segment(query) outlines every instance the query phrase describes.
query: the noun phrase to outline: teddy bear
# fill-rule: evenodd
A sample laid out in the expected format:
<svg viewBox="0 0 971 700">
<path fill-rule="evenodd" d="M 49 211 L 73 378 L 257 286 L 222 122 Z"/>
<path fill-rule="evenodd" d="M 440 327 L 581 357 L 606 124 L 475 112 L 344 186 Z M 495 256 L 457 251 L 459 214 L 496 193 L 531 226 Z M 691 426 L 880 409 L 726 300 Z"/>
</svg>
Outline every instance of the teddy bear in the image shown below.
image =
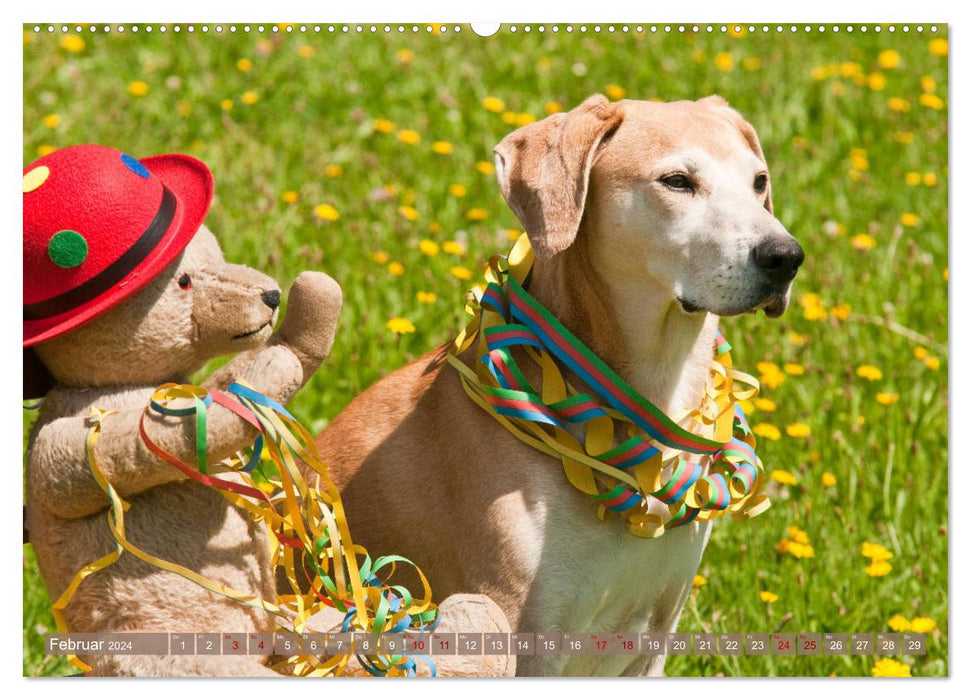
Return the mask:
<svg viewBox="0 0 971 700">
<path fill-rule="evenodd" d="M 100 471 L 129 506 L 124 519 L 127 540 L 153 556 L 180 565 L 221 585 L 270 602 L 277 598 L 277 574 L 273 569 L 265 525 L 212 489 L 191 479 L 147 447 L 144 437 L 185 464 L 196 463 L 194 421 L 146 410 L 157 387 L 167 382 L 184 383 L 210 359 L 231 354 L 236 356 L 202 383 L 203 388 L 221 390 L 238 381 L 283 406 L 307 382 L 331 350 L 342 299 L 340 286 L 323 272 L 300 273 L 289 291 L 286 315 L 274 331 L 283 295 L 273 279 L 253 269 L 225 261 L 216 238 L 203 223 L 213 198 L 213 177 L 202 161 L 176 154 L 139 159 L 105 146 L 81 145 L 54 151 L 24 169 L 24 398 L 45 397 L 29 438 L 26 473 L 26 528 L 51 599 L 58 600 L 81 569 L 117 549 L 106 518 L 110 500 L 93 475 L 86 448 L 94 408 L 100 409 L 100 435 L 93 450 Z M 83 578 L 63 613 L 71 632 L 273 632 L 277 622 L 268 612 L 221 596 L 125 552 L 114 563 Z M 80 656 L 94 676 L 273 676 L 266 657 L 247 655 L 92 655 Z M 210 469 L 254 443 L 256 428 L 215 402 L 207 410 L 207 459 Z M 509 631 L 508 622 L 491 600 L 469 595 L 442 603 L 459 624 L 484 627 L 481 631 Z M 509 675 L 515 670 L 513 657 L 484 657 L 478 664 L 453 656 L 439 665 L 445 675 Z M 239 475 L 229 470 L 218 478 L 239 483 Z M 335 624 L 321 617 L 317 629 Z"/>
</svg>

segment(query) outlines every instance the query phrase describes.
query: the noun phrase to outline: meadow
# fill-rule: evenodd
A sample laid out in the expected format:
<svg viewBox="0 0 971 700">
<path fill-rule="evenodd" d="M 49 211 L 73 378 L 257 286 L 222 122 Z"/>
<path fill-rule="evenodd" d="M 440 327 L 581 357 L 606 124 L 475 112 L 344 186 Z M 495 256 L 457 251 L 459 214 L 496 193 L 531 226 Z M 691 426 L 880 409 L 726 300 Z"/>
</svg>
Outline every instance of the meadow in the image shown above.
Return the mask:
<svg viewBox="0 0 971 700">
<path fill-rule="evenodd" d="M 574 106 L 591 94 L 669 101 L 721 94 L 756 126 L 770 167 L 776 214 L 808 251 L 788 313 L 777 322 L 750 316 L 723 320 L 737 366 L 760 377 L 763 391 L 749 409 L 774 506 L 752 522 L 717 521 L 679 630 L 691 632 L 885 632 L 910 629 L 929 633 L 926 656 L 670 657 L 668 675 L 793 676 L 948 675 L 948 54 L 946 26 L 921 31 L 782 31 L 666 31 L 549 27 L 479 38 L 469 30 L 369 31 L 301 32 L 299 25 L 236 31 L 111 31 L 45 31 L 24 27 L 24 166 L 52 149 L 78 143 L 102 143 L 139 156 L 182 151 L 206 161 L 216 177 L 216 198 L 207 221 L 231 260 L 262 269 L 285 286 L 303 269 L 322 269 L 342 283 L 345 305 L 333 354 L 290 407 L 314 432 L 325 426 L 352 398 L 385 374 L 450 338 L 465 323 L 461 300 L 491 254 L 505 250 L 520 228 L 495 185 L 491 148 L 516 126 Z M 24 548 L 23 675 L 68 675 L 74 667 L 42 652 L 42 633 L 55 629 L 46 592 L 28 544 Z"/>
</svg>

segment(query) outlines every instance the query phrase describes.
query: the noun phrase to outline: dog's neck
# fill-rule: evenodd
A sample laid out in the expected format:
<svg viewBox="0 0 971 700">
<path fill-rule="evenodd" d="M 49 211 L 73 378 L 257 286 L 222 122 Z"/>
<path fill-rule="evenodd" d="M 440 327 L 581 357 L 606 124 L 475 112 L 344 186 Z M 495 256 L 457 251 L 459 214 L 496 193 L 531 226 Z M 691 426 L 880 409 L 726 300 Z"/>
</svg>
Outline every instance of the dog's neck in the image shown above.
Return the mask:
<svg viewBox="0 0 971 700">
<path fill-rule="evenodd" d="M 575 245 L 554 256 L 534 263 L 529 292 L 599 357 L 622 376 L 636 390 L 669 415 L 676 417 L 699 406 L 707 382 L 719 317 L 703 312 L 687 313 L 657 285 L 603 279 L 582 245 Z"/>
</svg>

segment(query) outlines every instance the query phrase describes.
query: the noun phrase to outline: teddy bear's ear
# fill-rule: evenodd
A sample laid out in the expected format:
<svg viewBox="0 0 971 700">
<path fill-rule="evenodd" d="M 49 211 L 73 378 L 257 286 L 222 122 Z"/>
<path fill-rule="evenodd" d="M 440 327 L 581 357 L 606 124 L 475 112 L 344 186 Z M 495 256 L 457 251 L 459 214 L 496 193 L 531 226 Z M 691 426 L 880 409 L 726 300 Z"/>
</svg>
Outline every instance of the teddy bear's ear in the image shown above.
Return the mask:
<svg viewBox="0 0 971 700">
<path fill-rule="evenodd" d="M 36 353 L 32 348 L 23 348 L 23 400 L 36 399 L 44 397 L 54 385 L 55 381 Z"/>
</svg>

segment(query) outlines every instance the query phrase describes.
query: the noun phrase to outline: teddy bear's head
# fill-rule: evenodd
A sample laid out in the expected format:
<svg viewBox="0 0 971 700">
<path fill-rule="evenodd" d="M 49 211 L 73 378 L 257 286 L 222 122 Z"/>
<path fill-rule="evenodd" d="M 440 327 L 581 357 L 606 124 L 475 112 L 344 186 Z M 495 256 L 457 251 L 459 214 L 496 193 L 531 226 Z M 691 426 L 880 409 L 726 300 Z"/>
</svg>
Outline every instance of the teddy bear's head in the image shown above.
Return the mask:
<svg viewBox="0 0 971 700">
<path fill-rule="evenodd" d="M 79 387 L 158 384 L 173 380 L 184 380 L 211 358 L 259 346 L 266 341 L 272 332 L 281 298 L 280 288 L 273 279 L 251 268 L 225 262 L 217 239 L 203 225 L 179 256 L 143 289 L 104 313 L 75 329 L 34 346 L 34 350 L 53 379 L 62 384 Z"/>
</svg>

